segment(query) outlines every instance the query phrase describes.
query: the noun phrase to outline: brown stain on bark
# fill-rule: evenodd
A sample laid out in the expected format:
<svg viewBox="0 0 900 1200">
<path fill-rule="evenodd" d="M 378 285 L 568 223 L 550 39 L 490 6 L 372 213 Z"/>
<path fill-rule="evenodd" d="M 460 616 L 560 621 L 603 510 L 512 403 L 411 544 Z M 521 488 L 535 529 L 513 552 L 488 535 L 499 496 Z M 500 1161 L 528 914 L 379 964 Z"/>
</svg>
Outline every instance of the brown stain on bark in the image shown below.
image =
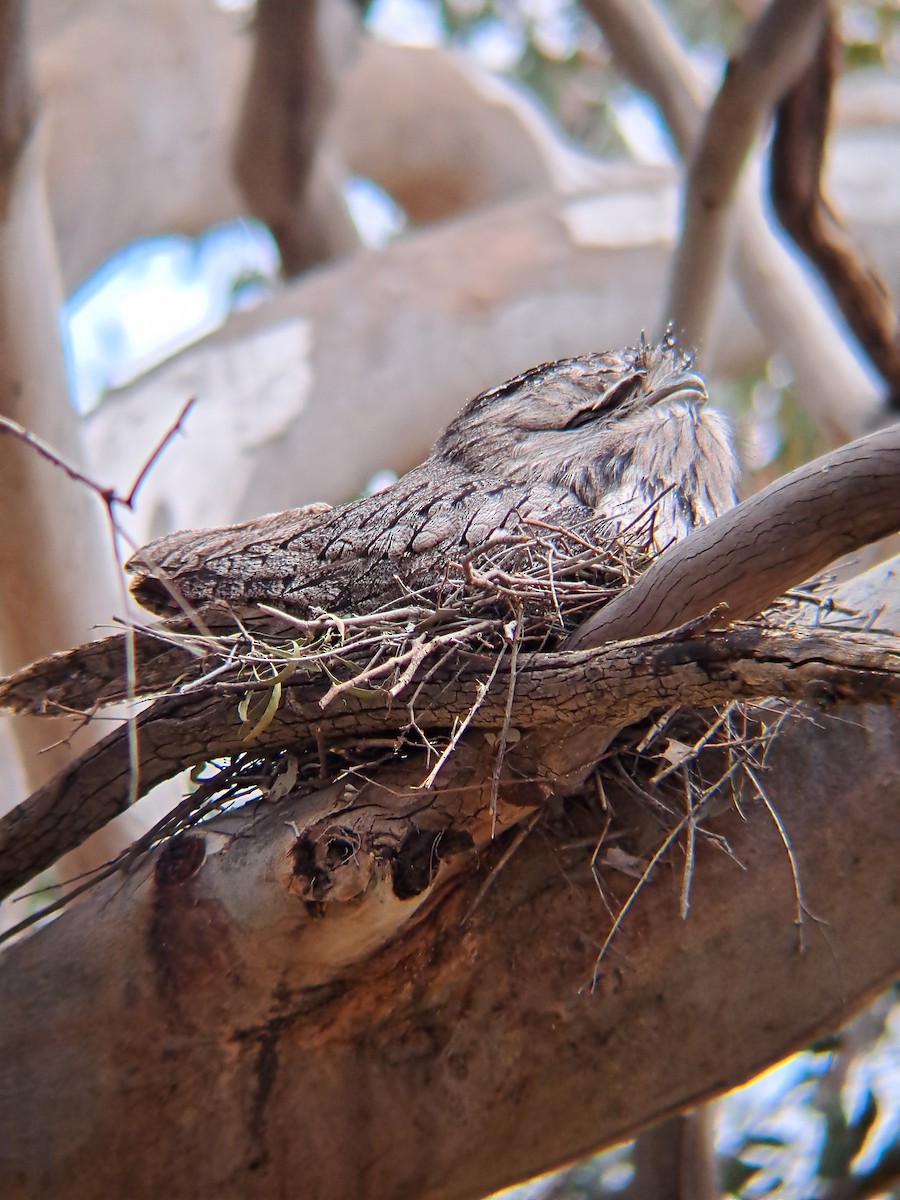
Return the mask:
<svg viewBox="0 0 900 1200">
<path fill-rule="evenodd" d="M 226 982 L 231 983 L 238 956 L 231 947 L 233 927 L 217 905 L 199 896 L 196 890 L 198 873 L 205 858 L 205 838 L 195 835 L 175 839 L 162 850 L 156 862 L 153 881 L 154 892 L 146 934 L 146 948 L 162 1010 L 171 1028 L 181 1033 L 206 1027 L 217 1004 L 206 1007 L 205 1000 L 217 1001 L 226 990 Z"/>
</svg>

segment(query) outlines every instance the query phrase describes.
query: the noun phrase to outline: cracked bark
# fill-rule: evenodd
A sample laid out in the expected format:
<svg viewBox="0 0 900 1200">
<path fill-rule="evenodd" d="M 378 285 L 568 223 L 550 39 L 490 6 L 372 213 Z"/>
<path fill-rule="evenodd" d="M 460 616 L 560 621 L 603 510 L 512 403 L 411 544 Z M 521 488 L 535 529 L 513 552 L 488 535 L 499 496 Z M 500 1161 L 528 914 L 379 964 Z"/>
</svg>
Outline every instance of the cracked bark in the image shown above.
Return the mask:
<svg viewBox="0 0 900 1200">
<path fill-rule="evenodd" d="M 896 702 L 900 688 L 900 660 L 895 638 L 845 634 L 779 632 L 751 626 L 697 637 L 667 634 L 591 651 L 521 656 L 517 670 L 512 722 L 521 733 L 535 732 L 515 758 L 543 776 L 583 771 L 596 759 L 596 731 L 602 739 L 653 711 L 677 703 L 702 707 L 769 696 L 820 703 Z M 320 705 L 322 681 L 287 682 L 283 704 L 263 733 L 249 747 L 234 695 L 175 697 L 160 701 L 137 719 L 140 760 L 139 794 L 188 766 L 250 749 L 281 748 L 310 749 L 322 731 L 332 744 L 378 734 L 397 735 L 410 723 L 407 705 L 380 691 L 342 696 L 324 713 Z M 0 821 L 0 886 L 5 895 L 126 808 L 130 799 L 131 769 L 127 733 L 119 729 Z M 494 662 L 490 657 L 467 656 L 463 663 L 422 684 L 416 701 L 415 720 L 424 731 L 449 730 L 455 717 L 471 709 Z M 503 668 L 472 722 L 477 729 L 501 729 L 507 704 L 508 670 Z M 577 746 L 563 764 L 557 754 L 570 738 Z M 587 727 L 592 733 L 585 747 L 575 735 Z"/>
</svg>

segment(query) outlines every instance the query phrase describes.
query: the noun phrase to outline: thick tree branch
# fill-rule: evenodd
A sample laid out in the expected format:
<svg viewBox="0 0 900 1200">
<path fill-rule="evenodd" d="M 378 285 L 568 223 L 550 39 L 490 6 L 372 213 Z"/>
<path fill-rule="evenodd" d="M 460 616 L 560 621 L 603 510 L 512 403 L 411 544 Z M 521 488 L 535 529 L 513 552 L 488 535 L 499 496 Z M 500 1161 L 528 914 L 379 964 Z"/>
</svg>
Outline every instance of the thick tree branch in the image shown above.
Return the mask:
<svg viewBox="0 0 900 1200">
<path fill-rule="evenodd" d="M 689 631 L 572 653 L 521 655 L 517 668 L 511 722 L 519 732 L 538 731 L 538 737 L 524 741 L 517 757 L 544 778 L 587 767 L 595 760 L 597 730 L 604 739 L 654 710 L 677 704 L 706 707 L 735 700 L 777 697 L 821 703 L 896 702 L 900 685 L 900 665 L 894 640 L 846 634 L 784 632 L 751 626 L 693 638 Z M 324 738 L 334 746 L 374 736 L 397 736 L 411 723 L 408 706 L 383 690 L 346 692 L 324 712 L 320 704 L 323 687 L 319 677 L 298 682 L 286 681 L 283 702 L 271 721 L 250 744 L 233 694 L 174 696 L 157 703 L 137 718 L 140 771 L 137 795 L 188 766 L 250 750 L 311 750 Z M 0 892 L 6 895 L 125 809 L 131 801 L 131 761 L 125 729 L 108 736 L 0 821 Z M 416 689 L 414 720 L 421 731 L 449 731 L 459 716 L 473 710 L 472 728 L 501 729 L 505 723 L 510 682 L 508 665 L 497 672 L 493 688 L 479 701 L 495 661 L 488 656 L 467 656 L 439 673 L 429 672 Z M 542 802 L 547 790 L 532 794 L 528 779 L 517 803 L 524 808 Z M 583 729 L 591 730 L 590 745 L 582 746 Z M 566 752 L 565 769 L 557 760 Z"/>
<path fill-rule="evenodd" d="M 636 1141 L 634 1155 L 635 1177 L 625 1194 L 626 1200 L 722 1200 L 715 1151 L 715 1125 L 711 1106 L 707 1105 L 686 1113 L 678 1113 L 641 1132 Z"/>
<path fill-rule="evenodd" d="M 11 1200 L 50 1194 L 59 1200 L 270 1197 L 288 1180 L 301 1180 L 306 1200 L 368 1195 L 384 1200 L 468 1200 L 627 1137 L 646 1122 L 734 1085 L 846 1020 L 900 968 L 897 857 L 900 729 L 895 716 L 873 711 L 844 720 L 793 721 L 770 752 L 765 789 L 792 840 L 806 904 L 806 953 L 797 952 L 794 883 L 778 831 L 760 802 L 716 820 L 733 857 L 700 839 L 688 921 L 677 916 L 681 859 L 660 867 L 614 941 L 594 994 L 588 989 L 595 958 L 610 921 L 589 867 L 601 824 L 583 808 L 524 841 L 474 908 L 484 883 L 478 874 L 458 878 L 439 904 L 392 900 L 390 881 L 375 875 L 360 901 L 307 906 L 305 890 L 295 891 L 292 819 L 303 825 L 309 800 L 265 815 L 250 838 L 208 834 L 105 884 L 40 933 L 9 951 L 0 978 L 0 1124 L 4 1131 L 0 1191 Z M 370 957 L 381 929 L 400 922 L 404 910 L 420 914 L 401 940 Z M 621 905 L 633 882 L 605 866 L 600 877 L 606 899 Z M 610 787 L 607 801 L 628 822 L 628 795 Z M 480 858 L 488 871 L 504 846 Z"/>
<path fill-rule="evenodd" d="M 699 617 L 719 605 L 728 605 L 723 620 L 739 620 L 760 612 L 778 596 L 824 568 L 830 561 L 900 529 L 900 424 L 848 444 L 783 477 L 669 550 L 628 589 L 588 620 L 570 639 L 570 647 L 580 648 L 661 631 Z"/>
<path fill-rule="evenodd" d="M 268 224 L 279 246 L 284 273 L 289 276 L 356 246 L 351 220 L 344 208 L 337 180 L 332 185 L 329 208 L 317 209 L 312 184 L 322 127 L 332 102 L 332 89 L 319 44 L 319 4 L 314 0 L 299 4 L 292 0 L 258 0 L 254 20 L 254 53 L 234 153 L 235 173 L 253 212 Z"/>
</svg>

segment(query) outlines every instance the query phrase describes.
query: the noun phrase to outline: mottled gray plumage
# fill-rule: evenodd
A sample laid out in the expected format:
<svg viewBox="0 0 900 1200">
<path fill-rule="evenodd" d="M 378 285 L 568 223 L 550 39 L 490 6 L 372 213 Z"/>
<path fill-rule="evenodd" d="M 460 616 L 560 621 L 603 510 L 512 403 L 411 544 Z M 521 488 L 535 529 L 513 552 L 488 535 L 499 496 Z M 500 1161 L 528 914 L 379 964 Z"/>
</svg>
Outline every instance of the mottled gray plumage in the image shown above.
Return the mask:
<svg viewBox="0 0 900 1200">
<path fill-rule="evenodd" d="M 705 406 L 706 388 L 686 357 L 668 340 L 653 348 L 644 344 L 621 352 L 596 353 L 539 366 L 473 399 L 442 435 L 428 459 L 385 491 L 338 507 L 310 506 L 220 529 L 173 533 L 150 544 L 131 559 L 132 591 L 141 604 L 162 615 L 178 611 L 175 595 L 194 605 L 222 599 L 242 609 L 259 601 L 299 611 L 363 612 L 379 606 L 406 588 L 437 584 L 451 568 L 499 531 L 515 529 L 528 517 L 595 534 L 629 526 L 653 506 L 653 540 L 656 551 L 733 504 L 737 465 L 723 420 Z"/>
</svg>

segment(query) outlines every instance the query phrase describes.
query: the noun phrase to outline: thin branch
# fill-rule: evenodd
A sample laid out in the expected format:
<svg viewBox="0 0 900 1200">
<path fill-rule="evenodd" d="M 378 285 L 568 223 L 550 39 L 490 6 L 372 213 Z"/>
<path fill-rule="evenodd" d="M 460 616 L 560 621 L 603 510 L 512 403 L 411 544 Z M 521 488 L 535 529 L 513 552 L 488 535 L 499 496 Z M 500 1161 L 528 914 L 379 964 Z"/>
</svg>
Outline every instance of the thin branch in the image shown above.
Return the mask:
<svg viewBox="0 0 900 1200">
<path fill-rule="evenodd" d="M 113 557 L 119 568 L 119 583 L 121 603 L 126 609 L 128 600 L 120 554 L 120 539 L 130 540 L 116 519 L 116 506 L 132 510 L 138 490 L 150 471 L 175 435 L 179 432 L 196 399 L 192 397 L 186 402 L 174 424 L 169 428 L 139 472 L 127 496 L 120 496 L 113 487 L 101 485 L 70 462 L 41 438 L 11 418 L 0 415 L 0 434 L 7 434 L 19 441 L 76 483 L 81 484 L 98 497 L 104 506 Z M 135 720 L 127 720 L 125 732 L 128 749 L 128 807 L 132 806 L 141 795 L 140 762 L 137 728 Z M 125 672 L 129 700 L 134 701 L 137 672 L 137 654 L 134 628 L 129 624 L 124 637 Z"/>
<path fill-rule="evenodd" d="M 900 324 L 887 287 L 879 273 L 865 258 L 821 192 L 821 185 L 833 87 L 838 65 L 839 40 L 831 21 L 821 34 L 818 52 L 811 58 L 809 66 L 778 107 L 771 156 L 770 186 L 774 209 L 785 229 L 822 275 L 849 326 L 888 385 L 893 405 L 900 408 Z"/>
<path fill-rule="evenodd" d="M 492 837 L 495 832 L 501 779 L 510 732 L 513 706 L 515 698 L 516 678 L 519 652 L 523 635 L 524 626 L 523 615 L 519 612 L 511 641 L 511 649 L 509 665 L 509 679 L 503 721 L 498 741 L 496 758 L 491 783 L 490 805 L 492 825 Z"/>
<path fill-rule="evenodd" d="M 447 745 L 435 764 L 420 786 L 424 789 L 432 788 L 438 775 L 444 766 L 451 757 L 461 739 L 489 693 L 503 658 L 502 652 L 496 656 L 490 672 L 485 680 L 478 682 L 475 697 L 463 719 L 455 724 L 452 735 Z"/>
<path fill-rule="evenodd" d="M 83 473 L 42 439 L 11 418 L 0 415 L 0 433 L 7 433 L 31 448 L 41 457 L 62 471 L 73 481 L 84 485 L 93 492 L 108 506 L 117 499 L 114 489 L 104 487 Z"/>
<path fill-rule="evenodd" d="M 126 497 L 120 499 L 113 494 L 113 498 L 132 511 L 137 493 L 150 472 L 175 436 L 182 431 L 185 420 L 195 405 L 197 399 L 194 395 L 186 401 L 175 421 L 164 434 L 151 454 L 146 460 L 136 477 Z"/>
<path fill-rule="evenodd" d="M 176 434 L 180 432 L 187 417 L 196 402 L 196 397 L 192 397 L 183 406 L 175 422 L 170 426 L 140 470 L 127 495 L 122 496 L 112 487 L 99 484 L 80 470 L 40 437 L 11 418 L 0 415 L 0 433 L 7 433 L 22 442 L 55 467 L 63 472 L 72 480 L 85 486 L 101 500 L 106 507 L 117 534 L 122 534 L 114 520 L 113 508 L 120 505 L 131 511 L 139 488 Z"/>
</svg>

